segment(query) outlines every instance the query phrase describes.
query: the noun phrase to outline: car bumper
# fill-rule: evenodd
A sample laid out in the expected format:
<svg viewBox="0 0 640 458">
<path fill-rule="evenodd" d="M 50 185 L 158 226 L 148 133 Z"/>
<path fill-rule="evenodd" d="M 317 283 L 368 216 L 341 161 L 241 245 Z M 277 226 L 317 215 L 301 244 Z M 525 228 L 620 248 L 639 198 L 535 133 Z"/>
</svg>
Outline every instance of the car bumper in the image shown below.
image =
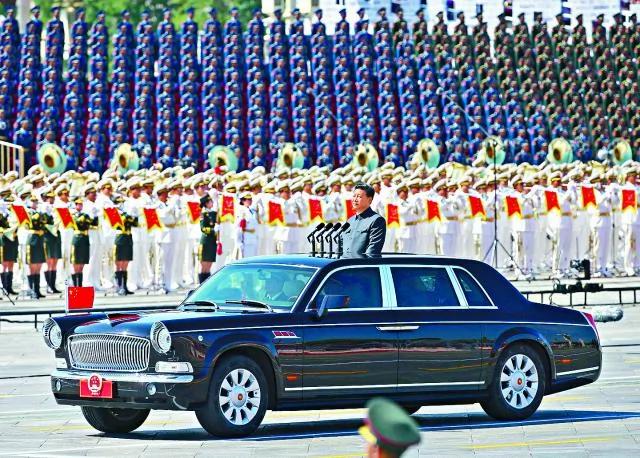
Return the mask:
<svg viewBox="0 0 640 458">
<path fill-rule="evenodd" d="M 129 408 L 175 410 L 192 410 L 200 403 L 205 402 L 208 385 L 204 380 L 195 380 L 192 374 L 121 373 L 77 371 L 70 370 L 59 370 L 51 373 L 51 387 L 57 404 L 117 408 Z M 80 380 L 89 378 L 94 373 L 99 374 L 104 380 L 108 380 L 114 383 L 113 397 L 108 399 L 85 397 L 80 397 Z M 149 395 L 150 385 L 153 385 L 155 394 Z"/>
</svg>

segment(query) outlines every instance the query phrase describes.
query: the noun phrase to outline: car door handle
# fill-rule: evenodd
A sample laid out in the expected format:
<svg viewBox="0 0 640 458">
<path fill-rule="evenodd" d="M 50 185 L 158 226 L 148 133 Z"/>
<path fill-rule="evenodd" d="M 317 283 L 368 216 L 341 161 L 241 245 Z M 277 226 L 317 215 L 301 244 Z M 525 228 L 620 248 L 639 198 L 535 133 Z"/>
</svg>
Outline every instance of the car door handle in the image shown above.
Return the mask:
<svg viewBox="0 0 640 458">
<path fill-rule="evenodd" d="M 387 332 L 396 331 L 413 331 L 419 329 L 419 326 L 380 326 L 376 328 L 380 331 L 389 331 Z"/>
</svg>

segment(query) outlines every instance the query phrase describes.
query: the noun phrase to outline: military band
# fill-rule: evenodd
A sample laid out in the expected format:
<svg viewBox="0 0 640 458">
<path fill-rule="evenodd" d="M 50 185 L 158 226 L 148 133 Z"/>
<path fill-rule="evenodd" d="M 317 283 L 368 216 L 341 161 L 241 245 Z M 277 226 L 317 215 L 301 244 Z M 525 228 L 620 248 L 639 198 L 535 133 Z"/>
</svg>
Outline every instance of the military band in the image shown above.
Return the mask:
<svg viewBox="0 0 640 458">
<path fill-rule="evenodd" d="M 156 288 L 167 293 L 205 281 L 211 273 L 236 259 L 258 255 L 307 251 L 306 235 L 320 222 L 345 222 L 351 215 L 351 191 L 355 183 L 363 180 L 377 191 L 372 207 L 386 218 L 388 229 L 384 251 L 469 257 L 482 260 L 522 279 L 575 276 L 570 260 L 590 258 L 594 276 L 640 275 L 640 222 L 637 177 L 640 166 L 637 162 L 607 166 L 593 161 L 589 163 L 549 164 L 540 166 L 505 164 L 494 167 L 461 166 L 450 163 L 431 168 L 422 163 L 405 169 L 388 162 L 373 170 L 351 164 L 334 170 L 315 166 L 307 170 L 280 168 L 269 174 L 262 166 L 252 171 L 217 173 L 213 170 L 197 174 L 190 168 L 177 167 L 126 172 L 123 176 L 113 169 L 101 176 L 93 172 L 46 175 L 35 165 L 23 179 L 12 173 L 0 177 L 0 253 L 2 260 L 2 287 L 10 294 L 26 290 L 29 297 L 43 297 L 39 278 L 44 275 L 48 294 L 55 294 L 66 285 L 87 285 L 121 294 Z"/>
</svg>

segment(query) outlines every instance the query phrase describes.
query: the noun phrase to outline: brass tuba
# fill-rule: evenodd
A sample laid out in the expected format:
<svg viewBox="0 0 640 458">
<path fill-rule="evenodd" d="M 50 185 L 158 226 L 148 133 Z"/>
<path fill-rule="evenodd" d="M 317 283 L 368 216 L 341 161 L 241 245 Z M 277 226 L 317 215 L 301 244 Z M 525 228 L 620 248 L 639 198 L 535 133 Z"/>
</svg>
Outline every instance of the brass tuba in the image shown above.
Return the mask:
<svg viewBox="0 0 640 458">
<path fill-rule="evenodd" d="M 416 168 L 423 165 L 428 169 L 432 169 L 438 167 L 440 160 L 440 153 L 437 145 L 432 139 L 424 138 L 418 144 L 416 150 L 411 162 L 411 168 Z"/>
<path fill-rule="evenodd" d="M 57 173 L 61 173 L 65 171 L 67 164 L 67 157 L 61 147 L 53 143 L 45 143 L 38 149 L 37 153 L 38 163 L 47 174 Z"/>
<path fill-rule="evenodd" d="M 365 167 L 369 171 L 376 169 L 379 163 L 379 156 L 377 151 L 373 145 L 369 142 L 362 142 L 356 146 L 354 156 L 349 166 L 353 169 Z"/>
<path fill-rule="evenodd" d="M 488 136 L 482 143 L 474 164 L 483 165 L 502 165 L 506 157 L 506 153 L 503 141 L 499 136 Z"/>
<path fill-rule="evenodd" d="M 624 139 L 620 139 L 616 141 L 616 142 L 611 152 L 611 157 L 614 164 L 618 165 L 622 165 L 631 160 L 632 160 L 632 150 L 631 146 L 628 141 Z"/>
<path fill-rule="evenodd" d="M 118 171 L 120 175 L 124 175 L 127 171 L 132 170 L 138 170 L 139 166 L 139 157 L 135 151 L 134 151 L 129 143 L 121 143 L 116 149 L 114 155 L 113 162 Z"/>
<path fill-rule="evenodd" d="M 570 144 L 565 138 L 560 137 L 552 140 L 549 144 L 548 149 L 548 153 L 546 159 L 548 163 L 555 164 L 565 164 L 569 163 L 573 161 L 573 155 L 572 148 Z"/>
<path fill-rule="evenodd" d="M 227 171 L 235 172 L 238 168 L 238 160 L 234 153 L 232 149 L 226 146 L 221 145 L 217 145 L 212 148 L 208 155 L 208 161 L 211 168 L 214 169 L 217 167 L 225 167 Z"/>
<path fill-rule="evenodd" d="M 304 157 L 302 151 L 293 143 L 288 142 L 283 145 L 278 155 L 276 162 L 276 170 L 281 170 L 286 168 L 290 169 L 295 168 L 301 169 L 304 165 Z"/>
</svg>

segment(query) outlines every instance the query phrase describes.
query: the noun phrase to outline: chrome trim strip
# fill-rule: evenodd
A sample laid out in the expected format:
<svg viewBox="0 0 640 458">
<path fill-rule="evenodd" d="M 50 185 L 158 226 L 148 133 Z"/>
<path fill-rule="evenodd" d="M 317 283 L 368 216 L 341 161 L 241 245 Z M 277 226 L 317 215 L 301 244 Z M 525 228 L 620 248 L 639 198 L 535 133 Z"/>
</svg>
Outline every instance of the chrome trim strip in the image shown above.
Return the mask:
<svg viewBox="0 0 640 458">
<path fill-rule="evenodd" d="M 170 383 L 179 384 L 192 382 L 194 377 L 190 374 L 166 374 L 144 373 L 121 373 L 94 371 L 65 371 L 57 370 L 51 373 L 51 377 L 70 380 L 77 380 L 89 378 L 93 374 L 98 374 L 107 380 L 119 382 L 150 383 Z"/>
<path fill-rule="evenodd" d="M 459 306 L 465 309 L 467 309 L 469 305 L 459 282 L 453 271 L 451 266 L 447 266 L 446 269 L 450 282 L 454 290 L 459 302 Z"/>
<path fill-rule="evenodd" d="M 419 329 L 419 326 L 415 325 L 417 326 L 381 326 L 376 328 L 380 331 L 411 331 Z"/>
<path fill-rule="evenodd" d="M 474 275 L 465 268 L 460 266 L 452 266 L 452 270 L 459 269 L 467 273 L 473 280 L 476 284 L 482 291 L 492 305 L 491 307 L 476 306 L 472 308 L 484 309 L 499 308 L 495 304 L 490 295 L 486 291 L 480 282 L 476 279 Z M 454 275 L 458 282 L 457 276 Z M 466 295 L 465 298 L 466 300 Z"/>
<path fill-rule="evenodd" d="M 251 330 L 283 328 L 298 328 L 328 326 L 361 326 L 370 325 L 374 326 L 381 325 L 397 325 L 397 322 L 369 322 L 365 323 L 359 322 L 353 323 L 329 323 L 307 324 L 276 325 L 264 326 L 237 327 L 227 328 L 217 328 L 177 331 L 172 331 L 171 334 L 196 333 L 222 331 Z M 406 324 L 417 324 L 421 325 L 436 324 L 483 324 L 538 325 L 570 326 L 587 327 L 592 327 L 587 323 L 566 323 L 548 322 L 520 321 L 473 321 L 469 320 L 463 321 L 457 320 L 455 321 L 411 321 Z M 356 311 L 360 309 L 355 309 L 351 311 Z"/>
<path fill-rule="evenodd" d="M 597 370 L 601 367 L 599 366 L 593 366 L 595 367 L 591 367 L 583 369 L 568 371 L 562 372 L 558 372 L 557 371 L 556 376 L 562 376 L 576 374 L 588 372 L 592 372 Z"/>
<path fill-rule="evenodd" d="M 320 390 L 329 390 L 352 389 L 388 388 L 417 387 L 444 386 L 482 385 L 485 381 L 473 381 L 469 382 L 450 382 L 428 383 L 404 384 L 371 385 L 349 386 L 332 386 L 310 387 L 303 387 L 285 388 L 285 391 L 297 391 Z"/>
</svg>

